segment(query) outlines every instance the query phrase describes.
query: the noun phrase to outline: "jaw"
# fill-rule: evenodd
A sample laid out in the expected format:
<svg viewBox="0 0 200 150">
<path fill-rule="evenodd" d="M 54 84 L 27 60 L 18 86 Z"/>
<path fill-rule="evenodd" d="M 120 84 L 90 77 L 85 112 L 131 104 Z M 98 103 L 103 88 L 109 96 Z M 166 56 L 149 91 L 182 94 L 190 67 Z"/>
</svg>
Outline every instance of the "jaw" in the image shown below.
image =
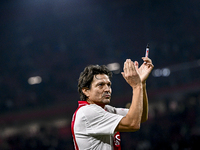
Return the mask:
<svg viewBox="0 0 200 150">
<path fill-rule="evenodd" d="M 110 101 L 111 97 L 106 97 L 108 98 L 104 97 L 99 98 L 98 100 L 94 100 L 88 99 L 87 102 L 91 104 L 95 104 L 101 106 L 103 109 L 104 107 L 104 106 L 110 103 Z"/>
<path fill-rule="evenodd" d="M 110 103 L 110 99 L 102 99 L 104 100 L 101 100 L 101 102 L 95 103 L 103 108 L 106 107 L 104 106 Z"/>
<path fill-rule="evenodd" d="M 104 99 L 103 98 L 102 103 L 105 105 L 110 103 L 110 98 L 108 99 Z"/>
</svg>

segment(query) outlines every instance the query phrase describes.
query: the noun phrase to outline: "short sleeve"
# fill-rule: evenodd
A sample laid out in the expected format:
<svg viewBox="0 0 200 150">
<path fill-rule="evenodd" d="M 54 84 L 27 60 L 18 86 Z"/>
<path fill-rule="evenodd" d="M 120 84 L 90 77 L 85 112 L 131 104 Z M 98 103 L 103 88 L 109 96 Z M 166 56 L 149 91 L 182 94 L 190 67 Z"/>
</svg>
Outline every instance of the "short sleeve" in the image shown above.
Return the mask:
<svg viewBox="0 0 200 150">
<path fill-rule="evenodd" d="M 105 108 L 106 111 L 114 113 L 119 115 L 126 116 L 127 112 L 128 114 L 129 109 L 125 108 L 116 108 L 112 106 L 108 105 L 106 105 Z"/>
<path fill-rule="evenodd" d="M 121 116 L 126 116 L 127 112 L 128 114 L 129 109 L 123 108 L 116 108 L 116 114 L 123 115 Z"/>
<path fill-rule="evenodd" d="M 123 116 L 109 112 L 105 110 L 99 106 L 94 104 L 92 104 L 85 107 L 83 107 L 82 112 L 85 117 L 86 121 L 86 130 L 87 134 L 92 134 L 105 135 L 109 135 L 114 134 L 114 131 L 117 126 L 122 118 L 123 118 Z"/>
</svg>

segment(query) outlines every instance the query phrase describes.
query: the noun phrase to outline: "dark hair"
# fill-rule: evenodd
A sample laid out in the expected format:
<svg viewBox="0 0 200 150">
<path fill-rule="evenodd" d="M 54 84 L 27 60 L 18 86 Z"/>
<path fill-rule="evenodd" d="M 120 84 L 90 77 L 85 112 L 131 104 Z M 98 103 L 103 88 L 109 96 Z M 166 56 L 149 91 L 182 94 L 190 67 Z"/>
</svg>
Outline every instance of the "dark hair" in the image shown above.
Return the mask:
<svg viewBox="0 0 200 150">
<path fill-rule="evenodd" d="M 105 74 L 109 77 L 110 81 L 112 77 L 112 72 L 104 65 L 101 66 L 97 65 L 90 65 L 86 67 L 85 68 L 83 72 L 81 72 L 78 82 L 78 91 L 80 95 L 80 100 L 82 100 L 86 101 L 87 99 L 87 97 L 82 91 L 83 88 L 89 88 L 90 90 L 91 83 L 93 79 L 94 75 L 101 74 Z"/>
</svg>

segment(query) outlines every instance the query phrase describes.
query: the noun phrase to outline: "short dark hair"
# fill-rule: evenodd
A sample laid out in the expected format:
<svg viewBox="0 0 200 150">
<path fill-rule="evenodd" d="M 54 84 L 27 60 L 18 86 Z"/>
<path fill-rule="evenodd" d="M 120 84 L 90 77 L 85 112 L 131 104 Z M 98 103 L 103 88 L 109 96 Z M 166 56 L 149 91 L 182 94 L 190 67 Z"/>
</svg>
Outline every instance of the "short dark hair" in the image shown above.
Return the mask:
<svg viewBox="0 0 200 150">
<path fill-rule="evenodd" d="M 90 66 L 86 66 L 83 72 L 81 72 L 78 82 L 78 91 L 80 95 L 80 100 L 86 101 L 87 99 L 87 97 L 82 91 L 83 88 L 89 88 L 90 90 L 91 83 L 93 80 L 94 75 L 101 74 L 105 74 L 109 77 L 110 81 L 112 77 L 112 72 L 104 65 L 101 66 L 97 65 L 88 65 Z"/>
</svg>

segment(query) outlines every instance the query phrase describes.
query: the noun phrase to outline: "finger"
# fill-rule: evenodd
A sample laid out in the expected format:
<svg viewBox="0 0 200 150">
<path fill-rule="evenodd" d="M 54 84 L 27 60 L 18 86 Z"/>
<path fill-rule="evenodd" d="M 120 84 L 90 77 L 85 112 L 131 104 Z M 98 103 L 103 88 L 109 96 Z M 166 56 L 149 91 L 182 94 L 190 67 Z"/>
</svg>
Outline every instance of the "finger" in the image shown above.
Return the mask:
<svg viewBox="0 0 200 150">
<path fill-rule="evenodd" d="M 127 72 L 128 67 L 127 66 L 128 60 L 126 59 L 125 63 L 124 61 L 124 66 L 123 71 L 124 69 L 124 74 L 128 73 Z"/>
<path fill-rule="evenodd" d="M 138 69 L 139 64 L 136 60 L 134 63 L 135 64 L 135 68 Z"/>
<path fill-rule="evenodd" d="M 151 67 L 154 68 L 154 65 L 151 63 L 147 63 L 144 65 L 148 66 L 149 69 Z"/>
<path fill-rule="evenodd" d="M 135 70 L 135 65 L 133 61 L 129 60 L 129 65 L 130 69 L 129 67 L 130 71 L 129 69 L 130 73 L 133 73 Z"/>
<path fill-rule="evenodd" d="M 124 72 L 121 72 L 121 73 L 124 78 Z"/>
<path fill-rule="evenodd" d="M 153 68 L 155 66 L 151 63 L 149 63 L 148 66 Z"/>
<path fill-rule="evenodd" d="M 129 72 L 132 71 L 132 66 L 133 68 L 131 60 L 129 58 L 128 62 Z"/>
<path fill-rule="evenodd" d="M 130 73 L 130 59 L 127 59 L 126 62 L 126 72 L 124 73 L 128 73 L 126 74 Z"/>
<path fill-rule="evenodd" d="M 150 58 L 146 57 L 142 57 L 143 61 L 147 63 L 150 62 L 152 62 Z"/>
</svg>

